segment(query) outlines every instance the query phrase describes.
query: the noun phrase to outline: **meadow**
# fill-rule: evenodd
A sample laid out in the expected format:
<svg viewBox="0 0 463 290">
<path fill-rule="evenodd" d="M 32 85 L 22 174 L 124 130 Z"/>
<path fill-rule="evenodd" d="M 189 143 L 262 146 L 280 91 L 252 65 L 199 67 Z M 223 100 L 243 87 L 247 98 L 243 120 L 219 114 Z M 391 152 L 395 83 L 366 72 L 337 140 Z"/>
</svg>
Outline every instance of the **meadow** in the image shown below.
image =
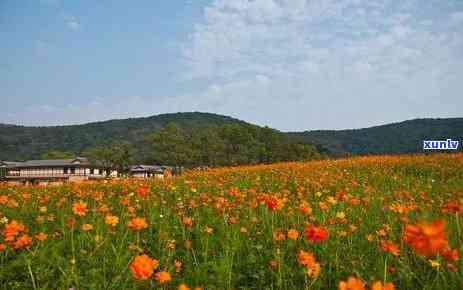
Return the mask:
<svg viewBox="0 0 463 290">
<path fill-rule="evenodd" d="M 45 187 L 0 185 L 0 289 L 306 289 L 463 289 L 463 271 L 460 256 L 462 249 L 461 215 L 463 211 L 463 154 L 435 154 L 429 155 L 359 157 L 344 159 L 223 168 L 189 172 L 177 177 L 147 180 L 123 179 L 111 181 Z"/>
</svg>

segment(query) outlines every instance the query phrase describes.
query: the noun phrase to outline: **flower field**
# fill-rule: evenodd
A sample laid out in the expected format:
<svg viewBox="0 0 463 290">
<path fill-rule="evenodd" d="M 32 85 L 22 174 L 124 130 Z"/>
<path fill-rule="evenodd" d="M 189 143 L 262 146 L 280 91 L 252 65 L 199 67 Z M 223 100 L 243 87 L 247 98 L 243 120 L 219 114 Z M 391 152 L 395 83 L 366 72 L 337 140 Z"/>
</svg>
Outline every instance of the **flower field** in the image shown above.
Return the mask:
<svg viewBox="0 0 463 290">
<path fill-rule="evenodd" d="M 207 171 L 191 171 L 181 176 L 159 180 L 143 180 L 125 179 L 96 183 L 69 184 L 55 187 L 25 187 L 0 185 L 0 289 L 327 289 L 463 289 L 463 272 L 460 254 L 462 250 L 463 176 L 463 154 L 437 154 L 431 155 L 365 157 L 356 158 L 215 169 Z"/>
</svg>

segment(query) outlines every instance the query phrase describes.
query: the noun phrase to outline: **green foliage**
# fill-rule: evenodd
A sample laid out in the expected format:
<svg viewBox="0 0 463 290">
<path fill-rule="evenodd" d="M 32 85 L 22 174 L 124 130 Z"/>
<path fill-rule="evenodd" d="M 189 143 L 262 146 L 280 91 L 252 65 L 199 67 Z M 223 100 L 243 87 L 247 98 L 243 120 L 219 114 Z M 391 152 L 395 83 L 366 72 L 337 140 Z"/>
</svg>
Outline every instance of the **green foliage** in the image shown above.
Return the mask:
<svg viewBox="0 0 463 290">
<path fill-rule="evenodd" d="M 350 130 L 337 130 L 339 131 L 328 130 L 310 131 L 298 133 L 289 133 L 290 136 L 301 141 L 319 144 L 328 149 L 332 155 L 360 155 L 377 154 L 418 153 L 422 152 L 423 140 L 444 140 L 448 138 L 455 140 L 463 140 L 463 118 L 449 118 L 447 119 L 419 119 L 362 129 Z"/>
<path fill-rule="evenodd" d="M 171 123 L 146 139 L 151 149 L 152 161 L 161 164 L 180 165 L 189 167 L 204 166 L 225 166 L 247 164 L 266 163 L 313 159 L 322 157 L 314 146 L 293 141 L 284 134 L 275 130 L 246 124 L 229 124 L 196 128 L 185 130 L 173 123 Z"/>
<path fill-rule="evenodd" d="M 144 118 L 136 118 L 121 120 L 112 120 L 81 125 L 46 127 L 29 127 L 0 124 L 0 160 L 13 160 L 36 159 L 40 158 L 51 149 L 82 155 L 86 149 L 121 141 L 130 143 L 134 149 L 134 157 L 137 162 L 144 162 L 151 158 L 152 145 L 146 140 L 146 136 L 161 129 L 169 123 L 175 122 L 179 128 L 188 132 L 194 131 L 195 135 L 190 134 L 197 146 L 208 146 L 210 152 L 193 158 L 202 160 L 202 164 L 218 165 L 227 157 L 220 154 L 236 155 L 238 141 L 243 146 L 241 138 L 246 138 L 245 135 L 224 138 L 224 134 L 229 136 L 233 133 L 234 127 L 227 128 L 227 132 L 203 132 L 202 128 L 209 127 L 235 124 L 240 125 L 250 125 L 242 121 L 228 117 L 214 114 L 193 112 L 189 113 L 166 114 Z M 335 155 L 401 153 L 411 153 L 422 152 L 422 139 L 432 139 L 453 138 L 457 140 L 463 140 L 463 118 L 447 119 L 420 119 L 364 129 L 332 131 L 327 130 L 289 133 L 284 133 L 289 138 L 303 143 L 316 144 L 316 150 L 321 153 Z M 258 148 L 261 160 L 268 163 L 272 160 L 285 159 L 280 156 L 274 156 L 269 153 L 269 148 L 275 145 L 272 138 L 276 138 L 272 129 L 257 127 L 261 136 L 267 141 Z M 254 156 L 257 152 L 246 152 L 232 163 L 243 163 L 250 156 Z M 199 154 L 206 151 L 205 148 L 187 154 Z M 234 142 L 221 144 L 218 139 Z M 209 145 L 205 140 L 212 140 Z"/>
<path fill-rule="evenodd" d="M 86 157 L 88 157 L 90 162 L 94 164 L 102 167 L 106 169 L 112 168 L 116 169 L 120 173 L 127 173 L 131 164 L 133 164 L 133 152 L 132 147 L 129 143 L 125 142 L 119 142 L 108 145 L 102 145 L 89 149 L 84 152 Z"/>
<path fill-rule="evenodd" d="M 14 160 L 37 159 L 51 148 L 58 150 L 71 152 L 83 156 L 83 152 L 89 148 L 121 141 L 131 143 L 136 150 L 134 152 L 136 160 L 142 162 L 145 158 L 145 151 L 144 142 L 146 135 L 156 131 L 160 129 L 169 123 L 174 122 L 183 128 L 190 128 L 208 125 L 232 123 L 244 123 L 241 121 L 228 117 L 214 114 L 193 112 L 189 113 L 164 114 L 143 118 L 135 118 L 120 120 L 114 120 L 78 125 L 43 127 L 30 127 L 11 125 L 4 125 L 0 124 L 0 160 Z"/>
<path fill-rule="evenodd" d="M 56 150 L 50 150 L 50 151 L 43 153 L 40 157 L 40 159 L 70 159 L 75 157 L 75 154 L 71 153 L 71 152 Z"/>
</svg>

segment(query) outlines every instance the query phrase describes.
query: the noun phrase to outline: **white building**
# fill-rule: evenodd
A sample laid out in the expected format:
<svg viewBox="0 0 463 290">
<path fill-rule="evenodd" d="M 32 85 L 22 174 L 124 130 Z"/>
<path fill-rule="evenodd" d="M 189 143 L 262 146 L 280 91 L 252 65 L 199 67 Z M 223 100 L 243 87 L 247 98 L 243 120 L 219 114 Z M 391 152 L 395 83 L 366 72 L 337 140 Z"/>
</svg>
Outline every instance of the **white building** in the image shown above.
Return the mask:
<svg viewBox="0 0 463 290">
<path fill-rule="evenodd" d="M 73 182 L 91 179 L 101 179 L 107 177 L 114 177 L 118 175 L 116 170 L 101 169 L 103 168 L 91 164 L 86 158 L 78 157 L 73 159 L 45 160 L 31 160 L 20 162 L 16 162 L 0 161 L 0 177 L 9 182 L 16 183 L 38 183 L 61 182 L 65 182 L 69 181 Z"/>
<path fill-rule="evenodd" d="M 171 174 L 172 172 L 172 168 L 168 166 L 150 165 L 135 165 L 130 167 L 130 175 L 137 178 L 147 178 L 152 177 L 163 178 L 167 175 Z"/>
</svg>

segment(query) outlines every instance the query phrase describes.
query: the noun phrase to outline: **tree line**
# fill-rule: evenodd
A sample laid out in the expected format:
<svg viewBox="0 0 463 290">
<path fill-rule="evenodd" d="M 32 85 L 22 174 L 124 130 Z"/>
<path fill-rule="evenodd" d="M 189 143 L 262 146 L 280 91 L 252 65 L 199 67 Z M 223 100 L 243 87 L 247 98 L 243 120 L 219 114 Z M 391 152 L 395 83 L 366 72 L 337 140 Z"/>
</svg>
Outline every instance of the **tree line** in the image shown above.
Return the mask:
<svg viewBox="0 0 463 290">
<path fill-rule="evenodd" d="M 137 163 L 181 166 L 186 168 L 201 167 L 234 166 L 239 165 L 280 162 L 283 161 L 295 161 L 322 158 L 323 154 L 321 148 L 307 143 L 299 142 L 276 130 L 266 127 L 259 127 L 254 125 L 233 123 L 229 124 L 205 126 L 186 128 L 180 126 L 175 123 L 170 123 L 153 133 L 148 134 L 140 144 L 134 144 L 124 141 L 89 148 L 82 153 L 83 156 L 88 157 L 90 161 L 98 164 L 103 167 L 114 168 L 121 172 L 126 172 L 131 164 Z M 55 149 L 52 153 L 54 158 L 58 157 L 59 153 Z M 67 158 L 70 153 L 62 152 Z"/>
</svg>

